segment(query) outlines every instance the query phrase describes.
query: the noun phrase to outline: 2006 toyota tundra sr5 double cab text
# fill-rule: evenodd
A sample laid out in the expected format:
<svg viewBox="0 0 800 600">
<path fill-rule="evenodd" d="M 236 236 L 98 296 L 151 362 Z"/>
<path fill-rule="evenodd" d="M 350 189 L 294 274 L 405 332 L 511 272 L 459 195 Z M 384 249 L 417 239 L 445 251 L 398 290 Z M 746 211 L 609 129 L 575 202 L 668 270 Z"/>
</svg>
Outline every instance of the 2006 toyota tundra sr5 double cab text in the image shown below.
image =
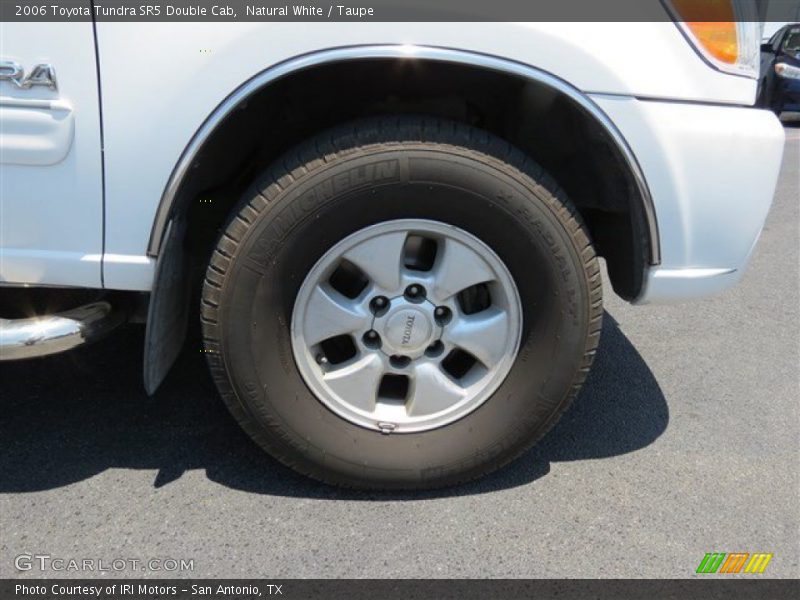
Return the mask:
<svg viewBox="0 0 800 600">
<path fill-rule="evenodd" d="M 49 310 L 3 314 L 0 356 L 8 361 L 64 351 L 96 338 L 126 319 L 146 321 L 143 374 L 146 391 L 154 394 L 184 343 L 187 326 L 199 326 L 211 373 L 224 402 L 248 434 L 270 454 L 298 471 L 334 484 L 368 488 L 435 488 L 469 480 L 503 466 L 537 441 L 563 413 L 587 376 L 600 336 L 603 307 L 599 257 L 604 257 L 613 292 L 635 304 L 698 298 L 731 287 L 743 273 L 770 206 L 782 157 L 784 133 L 773 112 L 756 109 L 760 26 L 751 22 L 696 23 L 665 21 L 640 23 L 227 23 L 4 23 L 0 83 L 2 178 L 0 273 L 3 294 Z M 738 11 L 750 1 L 730 0 Z"/>
</svg>

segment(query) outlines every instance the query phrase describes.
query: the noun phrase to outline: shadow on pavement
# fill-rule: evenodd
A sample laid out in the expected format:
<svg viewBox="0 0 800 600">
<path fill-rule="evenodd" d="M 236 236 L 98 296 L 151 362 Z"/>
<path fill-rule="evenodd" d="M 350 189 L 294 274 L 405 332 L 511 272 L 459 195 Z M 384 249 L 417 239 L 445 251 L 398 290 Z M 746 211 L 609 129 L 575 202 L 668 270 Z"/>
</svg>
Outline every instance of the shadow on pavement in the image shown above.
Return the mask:
<svg viewBox="0 0 800 600">
<path fill-rule="evenodd" d="M 647 365 L 607 312 L 601 342 L 592 372 L 574 405 L 543 441 L 505 469 L 473 483 L 442 491 L 396 494 L 353 492 L 320 484 L 293 473 L 263 453 L 240 430 L 217 397 L 198 346 L 190 342 L 158 394 L 149 399 L 143 391 L 141 366 L 143 327 L 129 326 L 94 346 L 58 356 L 31 361 L 0 364 L 0 493 L 17 493 L 51 489 L 81 481 L 111 468 L 159 470 L 152 485 L 158 488 L 178 479 L 187 470 L 204 468 L 209 479 L 221 485 L 258 494 L 337 499 L 413 499 L 483 493 L 530 483 L 548 474 L 551 462 L 603 458 L 631 452 L 649 445 L 667 428 L 669 410 L 658 384 Z"/>
</svg>

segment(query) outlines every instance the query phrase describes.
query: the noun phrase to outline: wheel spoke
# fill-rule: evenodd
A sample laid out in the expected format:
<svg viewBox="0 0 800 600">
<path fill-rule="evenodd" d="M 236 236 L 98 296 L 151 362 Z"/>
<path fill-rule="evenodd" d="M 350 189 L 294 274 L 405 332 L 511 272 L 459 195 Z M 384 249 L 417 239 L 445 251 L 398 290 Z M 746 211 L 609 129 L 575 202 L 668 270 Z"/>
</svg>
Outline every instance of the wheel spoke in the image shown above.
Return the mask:
<svg viewBox="0 0 800 600">
<path fill-rule="evenodd" d="M 416 416 L 429 415 L 448 408 L 465 397 L 465 390 L 447 377 L 435 363 L 421 363 L 415 367 L 407 407 L 408 416 Z"/>
<path fill-rule="evenodd" d="M 495 275 L 490 267 L 476 251 L 457 241 L 451 239 L 447 239 L 439 244 L 439 252 L 434 269 L 435 282 L 433 290 L 434 297 L 440 302 L 444 301 L 461 291 L 479 283 L 487 282 L 495 279 Z"/>
<path fill-rule="evenodd" d="M 354 362 L 324 374 L 323 380 L 342 400 L 353 406 L 370 413 L 374 411 L 378 389 L 384 370 L 383 361 L 375 354 L 369 354 Z"/>
<path fill-rule="evenodd" d="M 401 272 L 403 257 L 403 251 L 407 235 L 407 232 L 396 232 L 381 235 L 371 238 L 359 244 L 347 252 L 343 257 L 359 267 L 369 278 L 372 282 L 384 290 L 390 292 L 399 290 L 401 283 Z"/>
<path fill-rule="evenodd" d="M 472 315 L 461 315 L 445 328 L 443 337 L 444 341 L 452 344 L 471 354 L 489 369 L 497 364 L 508 350 L 508 335 L 509 322 L 507 313 L 499 308 L 493 307 Z"/>
<path fill-rule="evenodd" d="M 336 336 L 355 332 L 367 328 L 371 317 L 360 307 L 335 291 L 326 287 L 316 286 L 309 299 L 305 314 L 305 319 L 303 325 L 303 333 L 307 344 L 312 345 Z"/>
</svg>

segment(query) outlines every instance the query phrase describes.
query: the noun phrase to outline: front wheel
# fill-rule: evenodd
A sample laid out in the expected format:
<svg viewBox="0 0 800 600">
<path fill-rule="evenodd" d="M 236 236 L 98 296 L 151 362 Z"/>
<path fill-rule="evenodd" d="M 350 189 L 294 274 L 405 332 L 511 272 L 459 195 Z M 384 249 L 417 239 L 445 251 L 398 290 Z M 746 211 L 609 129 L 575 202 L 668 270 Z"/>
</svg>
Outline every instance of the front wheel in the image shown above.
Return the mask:
<svg viewBox="0 0 800 600">
<path fill-rule="evenodd" d="M 475 128 L 439 119 L 402 117 L 359 121 L 314 138 L 265 172 L 249 190 L 214 251 L 203 288 L 203 330 L 212 374 L 225 403 L 251 437 L 278 460 L 303 473 L 331 483 L 360 488 L 424 488 L 451 485 L 488 473 L 522 453 L 545 433 L 571 401 L 588 372 L 599 337 L 602 309 L 599 267 L 588 236 L 564 194 L 541 169 L 509 144 Z"/>
</svg>

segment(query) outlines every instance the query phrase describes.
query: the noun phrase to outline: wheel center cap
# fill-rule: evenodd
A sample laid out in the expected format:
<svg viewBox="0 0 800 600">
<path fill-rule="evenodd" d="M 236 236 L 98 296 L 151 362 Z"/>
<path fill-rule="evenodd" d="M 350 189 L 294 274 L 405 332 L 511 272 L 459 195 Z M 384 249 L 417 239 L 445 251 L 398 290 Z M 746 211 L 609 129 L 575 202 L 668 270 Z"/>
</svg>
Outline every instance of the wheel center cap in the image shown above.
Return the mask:
<svg viewBox="0 0 800 600">
<path fill-rule="evenodd" d="M 399 353 L 406 354 L 414 353 L 427 346 L 430 340 L 433 328 L 431 320 L 424 311 L 414 308 L 404 308 L 396 312 L 387 320 L 384 330 L 384 337 L 392 348 Z"/>
</svg>

